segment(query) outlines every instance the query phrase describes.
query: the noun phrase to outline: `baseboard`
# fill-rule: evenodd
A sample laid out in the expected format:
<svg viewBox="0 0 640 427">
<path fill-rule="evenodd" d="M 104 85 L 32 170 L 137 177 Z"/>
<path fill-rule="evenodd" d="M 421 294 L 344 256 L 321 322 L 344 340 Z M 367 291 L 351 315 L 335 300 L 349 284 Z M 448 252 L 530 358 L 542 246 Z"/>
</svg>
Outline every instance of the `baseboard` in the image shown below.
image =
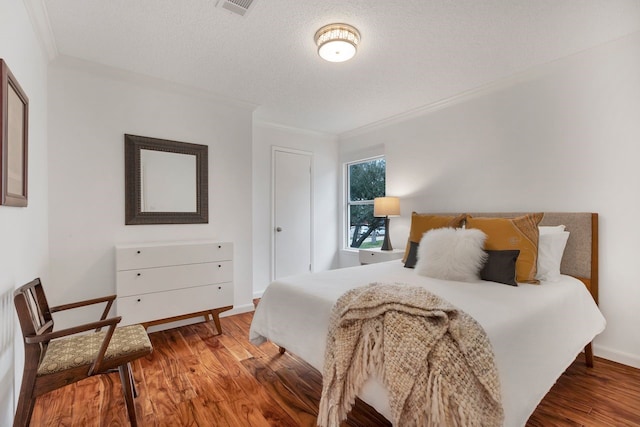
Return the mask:
<svg viewBox="0 0 640 427">
<path fill-rule="evenodd" d="M 636 368 L 640 369 L 640 356 L 611 349 L 609 348 L 593 344 L 594 355 L 596 356 L 622 364 Z"/>
<path fill-rule="evenodd" d="M 237 306 L 234 306 L 234 308 L 228 311 L 226 311 L 222 313 L 220 313 L 220 317 L 225 317 L 249 312 L 253 312 L 255 309 L 254 305 L 252 303 L 250 304 L 245 304 Z"/>
<path fill-rule="evenodd" d="M 205 318 L 201 316 L 195 316 L 195 317 L 172 322 L 162 323 L 157 325 L 151 326 L 147 329 L 147 332 L 152 333 L 174 328 L 202 322 Z M 235 305 L 233 309 L 220 313 L 219 317 L 224 317 L 254 311 L 255 309 L 252 303 L 250 304 L 245 304 L 236 306 Z"/>
<path fill-rule="evenodd" d="M 258 299 L 262 298 L 264 291 L 265 290 L 261 290 L 253 293 L 253 299 Z"/>
</svg>

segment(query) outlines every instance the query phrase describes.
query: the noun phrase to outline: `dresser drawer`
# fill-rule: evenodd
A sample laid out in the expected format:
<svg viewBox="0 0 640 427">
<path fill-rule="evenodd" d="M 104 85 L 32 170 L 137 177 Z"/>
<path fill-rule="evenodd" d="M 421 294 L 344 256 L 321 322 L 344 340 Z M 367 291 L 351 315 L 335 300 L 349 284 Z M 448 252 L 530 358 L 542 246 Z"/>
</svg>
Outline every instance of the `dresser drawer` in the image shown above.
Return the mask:
<svg viewBox="0 0 640 427">
<path fill-rule="evenodd" d="M 359 249 L 359 260 L 361 264 L 369 264 L 382 262 L 389 261 L 402 258 L 404 254 L 404 249 L 395 249 L 387 251 L 383 251 L 379 249 Z"/>
<path fill-rule="evenodd" d="M 116 299 L 117 314 L 122 317 L 121 325 L 126 325 L 146 322 L 156 320 L 160 318 L 168 318 L 233 305 L 234 299 L 232 282 L 174 290 L 157 293 L 120 297 Z"/>
<path fill-rule="evenodd" d="M 233 261 L 221 261 L 212 263 L 182 265 L 142 269 L 125 270 L 117 272 L 117 296 L 125 296 L 142 294 L 207 285 L 233 281 Z"/>
<path fill-rule="evenodd" d="M 231 260 L 233 256 L 233 244 L 228 242 L 223 243 L 199 242 L 191 242 L 187 243 L 166 245 L 144 245 L 118 246 L 116 249 L 116 268 L 118 271 L 144 268 L 158 267 L 170 265 L 181 265 Z"/>
</svg>

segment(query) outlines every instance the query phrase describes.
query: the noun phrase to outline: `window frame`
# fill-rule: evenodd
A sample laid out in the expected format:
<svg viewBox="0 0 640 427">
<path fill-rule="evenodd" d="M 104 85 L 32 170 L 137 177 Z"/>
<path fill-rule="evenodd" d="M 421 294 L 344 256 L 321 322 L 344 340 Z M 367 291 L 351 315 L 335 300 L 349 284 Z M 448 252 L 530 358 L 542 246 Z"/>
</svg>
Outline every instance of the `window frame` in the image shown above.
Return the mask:
<svg viewBox="0 0 640 427">
<path fill-rule="evenodd" d="M 358 164 L 370 162 L 376 160 L 385 160 L 385 185 L 384 194 L 375 197 L 382 197 L 386 195 L 386 157 L 384 154 L 380 154 L 347 161 L 343 162 L 344 190 L 344 195 L 343 204 L 344 202 L 343 214 L 342 241 L 342 249 L 344 250 L 356 252 L 360 250 L 360 248 L 355 248 L 350 246 L 350 214 L 351 206 L 364 205 L 374 205 L 374 200 L 367 200 L 351 201 L 351 195 L 350 174 L 349 170 L 350 166 Z"/>
</svg>

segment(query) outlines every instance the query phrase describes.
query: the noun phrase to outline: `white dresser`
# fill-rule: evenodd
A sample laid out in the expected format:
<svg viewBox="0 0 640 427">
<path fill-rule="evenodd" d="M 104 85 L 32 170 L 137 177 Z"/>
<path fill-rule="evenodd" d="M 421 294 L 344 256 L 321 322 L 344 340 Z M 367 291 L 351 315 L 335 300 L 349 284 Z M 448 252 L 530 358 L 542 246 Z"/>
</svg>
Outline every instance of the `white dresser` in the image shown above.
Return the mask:
<svg viewBox="0 0 640 427">
<path fill-rule="evenodd" d="M 122 325 L 141 323 L 146 327 L 161 323 L 199 316 L 211 317 L 220 333 L 219 313 L 233 308 L 234 297 L 233 274 L 233 244 L 228 242 L 193 241 L 185 242 L 138 244 L 116 246 L 117 315 L 122 316 Z"/>
</svg>

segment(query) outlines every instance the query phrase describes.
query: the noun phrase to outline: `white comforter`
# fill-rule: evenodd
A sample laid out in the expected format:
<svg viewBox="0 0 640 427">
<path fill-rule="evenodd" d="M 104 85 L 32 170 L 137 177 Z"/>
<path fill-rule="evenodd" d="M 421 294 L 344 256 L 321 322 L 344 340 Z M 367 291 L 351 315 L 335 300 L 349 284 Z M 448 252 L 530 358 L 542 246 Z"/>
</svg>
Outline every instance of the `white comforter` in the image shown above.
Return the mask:
<svg viewBox="0 0 640 427">
<path fill-rule="evenodd" d="M 484 328 L 492 344 L 501 382 L 506 427 L 523 426 L 544 396 L 585 345 L 605 328 L 605 320 L 584 285 L 577 279 L 565 275 L 560 282 L 544 282 L 539 285 L 521 284 L 517 287 L 482 281 L 471 283 L 446 281 L 419 276 L 396 260 L 388 262 L 285 278 L 271 283 L 265 292 L 254 315 L 249 338 L 255 345 L 269 340 L 302 358 L 322 373 L 326 337 L 331 309 L 336 300 L 348 289 L 374 282 L 399 283 L 422 286 L 442 297 L 474 317 Z M 390 420 L 390 411 L 384 386 L 373 377 L 366 384 L 359 396 Z"/>
</svg>

